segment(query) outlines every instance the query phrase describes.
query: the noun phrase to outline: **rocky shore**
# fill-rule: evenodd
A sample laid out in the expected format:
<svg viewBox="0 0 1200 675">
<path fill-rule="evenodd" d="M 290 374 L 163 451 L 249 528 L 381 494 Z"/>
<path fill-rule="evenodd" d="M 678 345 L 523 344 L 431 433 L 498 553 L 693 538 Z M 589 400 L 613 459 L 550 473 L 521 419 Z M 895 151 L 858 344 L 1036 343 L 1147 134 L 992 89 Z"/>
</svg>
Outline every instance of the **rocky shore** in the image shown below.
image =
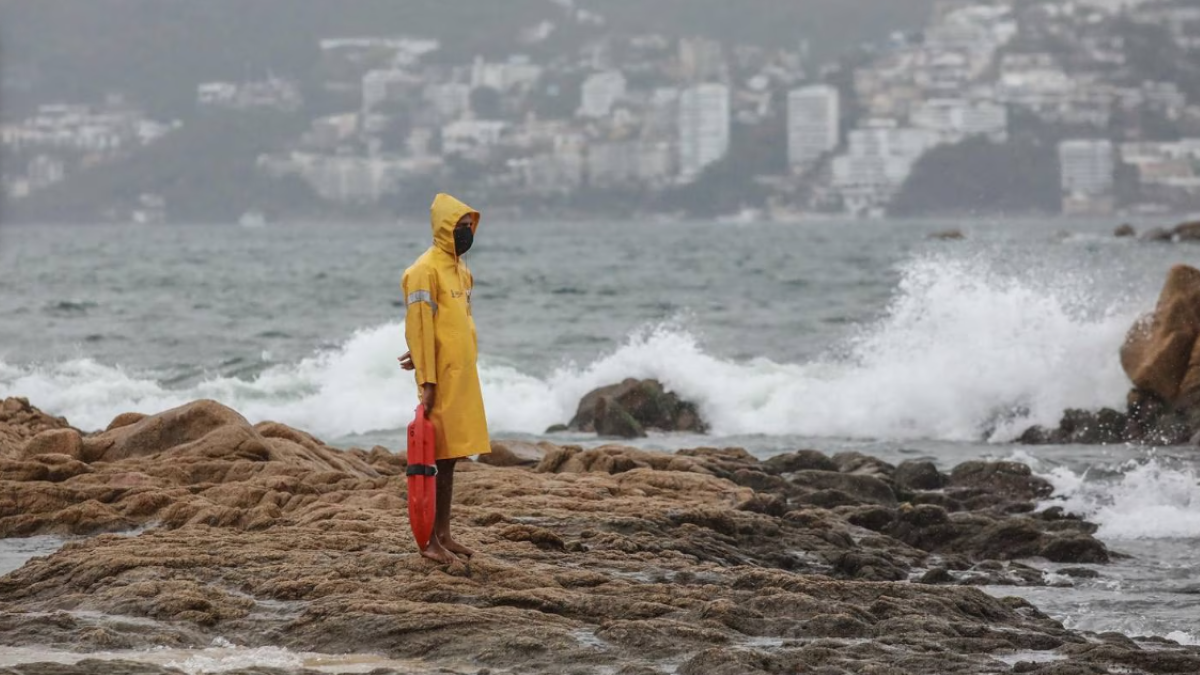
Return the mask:
<svg viewBox="0 0 1200 675">
<path fill-rule="evenodd" d="M 249 647 L 268 646 L 327 653 L 370 652 L 427 663 L 427 672 L 731 675 L 767 673 L 1037 673 L 1046 675 L 1200 672 L 1200 650 L 1161 639 L 1069 631 L 1022 599 L 989 596 L 976 585 L 1040 585 L 1049 577 L 1020 558 L 1080 564 L 1070 574 L 1095 576 L 1115 554 L 1092 536 L 1095 527 L 1056 508 L 1036 511 L 1052 487 L 1018 463 L 967 462 L 944 474 L 927 461 L 892 465 L 857 453 L 825 454 L 807 449 L 760 461 L 741 449 L 698 448 L 667 455 L 614 445 L 595 448 L 498 442 L 487 462 L 463 465 L 456 490 L 455 520 L 461 541 L 482 551 L 468 564 L 441 567 L 419 556 L 407 528 L 403 457 L 384 448 L 337 450 L 304 432 L 271 422 L 252 425 L 235 411 L 204 400 L 151 417 L 122 414 L 103 432 L 88 435 L 16 398 L 0 403 L 0 536 L 78 535 L 59 550 L 0 578 L 0 646 L 40 646 L 83 651 L 207 646 L 218 638 Z M 0 668 L 0 673 L 29 675 L 95 672 L 176 673 L 167 667 L 83 661 L 71 667 L 44 663 Z"/>
<path fill-rule="evenodd" d="M 1067 410 L 1056 428 L 1031 427 L 1017 441 L 1031 445 L 1079 443 L 1097 445 L 1115 443 L 1138 443 L 1150 445 L 1200 444 L 1200 270 L 1186 265 L 1176 265 L 1169 272 L 1155 308 L 1138 319 L 1130 329 L 1119 355 L 1122 367 L 1132 384 L 1124 410 Z M 1200 241 L 1200 222 L 1190 226 Z"/>
</svg>

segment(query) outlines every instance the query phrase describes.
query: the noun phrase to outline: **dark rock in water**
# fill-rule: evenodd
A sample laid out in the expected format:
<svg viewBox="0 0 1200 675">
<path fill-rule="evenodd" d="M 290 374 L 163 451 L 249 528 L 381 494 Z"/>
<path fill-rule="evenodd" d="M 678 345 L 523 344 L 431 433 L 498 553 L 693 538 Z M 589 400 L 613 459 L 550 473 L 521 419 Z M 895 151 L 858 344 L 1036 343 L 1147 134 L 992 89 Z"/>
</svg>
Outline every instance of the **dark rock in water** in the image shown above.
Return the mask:
<svg viewBox="0 0 1200 675">
<path fill-rule="evenodd" d="M 1137 233 L 1134 227 L 1127 223 L 1116 228 L 1114 232 L 1114 236 L 1119 238 L 1130 237 L 1135 237 Z"/>
<path fill-rule="evenodd" d="M 928 235 L 928 238 L 933 240 L 952 241 L 962 240 L 966 238 L 962 230 L 954 229 L 949 230 L 935 232 Z"/>
<path fill-rule="evenodd" d="M 832 461 L 837 465 L 839 472 L 873 476 L 886 480 L 891 480 L 895 469 L 893 465 L 877 458 L 871 457 L 855 451 L 850 451 L 833 454 Z"/>
<path fill-rule="evenodd" d="M 1169 272 L 1154 313 L 1137 321 L 1130 330 L 1121 351 L 1121 364 L 1137 389 L 1151 393 L 1170 407 L 1200 391 L 1200 363 L 1194 369 L 1191 364 L 1194 345 L 1200 333 L 1200 270 L 1182 265 L 1176 265 Z"/>
<path fill-rule="evenodd" d="M 1018 440 L 1024 444 L 1075 443 L 1098 444 L 1133 442 L 1161 445 L 1176 445 L 1200 440 L 1200 270 L 1178 264 L 1170 270 L 1153 313 L 1137 320 L 1129 331 L 1120 352 L 1122 367 L 1134 385 L 1128 396 L 1125 413 L 1108 409 L 1095 412 L 1067 410 L 1058 429 L 1030 428 Z M 1200 222 L 1186 224 L 1180 231 L 1200 241 Z"/>
<path fill-rule="evenodd" d="M 827 455 L 815 450 L 797 450 L 799 451 L 774 456 L 763 462 L 763 468 L 770 473 L 779 474 L 794 473 L 798 471 L 813 470 L 837 472 L 840 468 Z"/>
<path fill-rule="evenodd" d="M 568 429 L 622 437 L 636 437 L 645 435 L 645 429 L 685 432 L 704 433 L 708 430 L 693 404 L 679 399 L 677 395 L 666 391 L 659 381 L 627 379 L 622 383 L 594 390 L 582 399 Z"/>
<path fill-rule="evenodd" d="M 1057 570 L 1060 574 L 1074 578 L 1089 579 L 1097 578 L 1101 575 L 1097 571 L 1089 568 L 1075 567 L 1070 567 Z"/>
<path fill-rule="evenodd" d="M 922 575 L 918 582 L 922 584 L 949 584 L 954 583 L 954 578 L 945 568 L 932 568 Z"/>
<path fill-rule="evenodd" d="M 1100 445 L 1123 443 L 1126 439 L 1130 421 L 1127 415 L 1112 409 L 1106 408 L 1096 412 L 1074 409 L 1066 410 L 1058 428 L 1049 430 L 1036 426 L 1025 431 L 1019 438 L 1019 442 L 1031 445 L 1054 444 L 1077 444 Z"/>
<path fill-rule="evenodd" d="M 1172 232 L 1164 228 L 1158 227 L 1144 231 L 1138 238 L 1139 240 L 1144 241 L 1169 242 L 1172 240 Z"/>
<path fill-rule="evenodd" d="M 915 506 L 925 504 L 937 505 L 945 509 L 949 512 L 954 512 L 964 510 L 964 505 L 960 501 L 952 497 L 941 492 L 931 491 L 916 491 L 911 494 L 908 501 Z"/>
<path fill-rule="evenodd" d="M 985 489 L 1009 499 L 1028 500 L 1044 499 L 1052 494 L 1054 488 L 1047 480 L 1033 475 L 1029 467 L 1015 462 L 997 462 L 971 461 L 959 465 L 953 469 L 950 475 L 950 484 L 955 487 L 972 487 Z"/>
<path fill-rule="evenodd" d="M 797 486 L 814 490 L 835 490 L 851 496 L 855 503 L 867 502 L 885 505 L 895 505 L 897 501 L 894 492 L 884 481 L 869 475 L 858 475 L 808 470 L 795 473 L 790 481 Z"/>
<path fill-rule="evenodd" d="M 892 478 L 897 488 L 909 490 L 936 490 L 945 486 L 948 481 L 948 477 L 940 473 L 932 462 L 926 461 L 910 461 L 903 462 L 896 467 Z"/>
<path fill-rule="evenodd" d="M 598 435 L 625 438 L 634 438 L 647 436 L 643 427 L 618 401 L 610 397 L 600 397 L 593 409 L 593 429 Z"/>
<path fill-rule="evenodd" d="M 1176 241 L 1200 241 L 1200 221 L 1192 221 L 1178 224 L 1172 231 L 1172 239 Z"/>
<path fill-rule="evenodd" d="M 1044 544 L 1039 555 L 1053 562 L 1066 563 L 1082 563 L 1086 564 L 1105 563 L 1109 562 L 1109 554 L 1104 544 L 1090 537 L 1073 537 L 1069 538 L 1056 538 Z"/>
<path fill-rule="evenodd" d="M 569 427 L 564 424 L 556 424 L 552 425 L 546 429 L 545 434 L 549 435 L 550 434 L 562 433 L 570 431 Z"/>
<path fill-rule="evenodd" d="M 880 506 L 869 506 L 860 508 L 852 512 L 846 517 L 847 521 L 857 526 L 877 532 L 882 532 L 896 519 L 896 513 L 894 509 L 887 508 Z"/>
</svg>

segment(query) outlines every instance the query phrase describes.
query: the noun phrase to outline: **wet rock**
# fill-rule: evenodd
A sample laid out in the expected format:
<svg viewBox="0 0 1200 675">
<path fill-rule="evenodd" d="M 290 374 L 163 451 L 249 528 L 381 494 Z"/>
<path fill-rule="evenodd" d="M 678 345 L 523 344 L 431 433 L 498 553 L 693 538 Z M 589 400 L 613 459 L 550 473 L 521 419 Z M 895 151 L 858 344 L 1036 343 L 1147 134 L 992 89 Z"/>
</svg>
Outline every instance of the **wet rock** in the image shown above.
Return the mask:
<svg viewBox="0 0 1200 675">
<path fill-rule="evenodd" d="M 932 585 L 943 584 L 952 584 L 955 580 L 949 571 L 943 568 L 932 568 L 923 574 L 919 579 L 919 583 Z"/>
<path fill-rule="evenodd" d="M 894 506 L 897 502 L 895 494 L 887 483 L 871 475 L 848 474 L 808 470 L 796 472 L 791 478 L 791 484 L 814 491 L 831 490 L 849 495 L 852 504 L 865 502 Z"/>
<path fill-rule="evenodd" d="M 882 532 L 896 520 L 896 510 L 879 506 L 870 506 L 856 508 L 846 516 L 846 520 L 854 525 L 877 532 Z"/>
<path fill-rule="evenodd" d="M 1172 239 L 1175 241 L 1187 242 L 1194 241 L 1200 241 L 1200 221 L 1192 221 L 1179 224 L 1172 231 Z"/>
<path fill-rule="evenodd" d="M 1028 466 L 1012 462 L 997 462 L 969 461 L 955 467 L 950 474 L 950 486 L 955 487 L 979 488 L 1012 500 L 1035 500 L 1047 498 L 1053 491 L 1053 486 L 1047 480 L 1033 475 Z"/>
<path fill-rule="evenodd" d="M 1040 555 L 1051 562 L 1096 564 L 1109 562 L 1109 557 L 1107 549 L 1104 544 L 1090 537 L 1059 537 L 1046 542 L 1042 547 Z"/>
<path fill-rule="evenodd" d="M 896 467 L 892 477 L 896 487 L 907 490 L 938 490 L 947 484 L 948 478 L 939 472 L 934 464 L 928 461 L 910 461 L 903 462 Z"/>
<path fill-rule="evenodd" d="M 602 397 L 596 403 L 593 409 L 593 419 L 592 430 L 601 436 L 624 438 L 634 438 L 645 437 L 646 433 L 642 425 L 616 400 L 610 397 Z"/>
<path fill-rule="evenodd" d="M 1169 405 L 1200 390 L 1200 363 L 1193 369 L 1191 356 L 1196 339 L 1200 332 L 1200 270 L 1184 265 L 1176 265 L 1170 270 L 1153 314 L 1138 321 L 1131 329 L 1121 350 L 1121 364 L 1137 389 L 1151 393 Z"/>
<path fill-rule="evenodd" d="M 769 473 L 778 474 L 785 474 L 808 470 L 830 471 L 834 472 L 839 471 L 838 465 L 826 455 L 816 450 L 799 450 L 794 452 L 777 455 L 770 458 L 763 462 L 763 469 Z"/>
<path fill-rule="evenodd" d="M 965 236 L 961 230 L 954 229 L 931 233 L 928 237 L 929 239 L 947 241 L 956 241 L 965 239 Z"/>
<path fill-rule="evenodd" d="M 655 380 L 643 380 L 627 379 L 621 383 L 592 391 L 581 400 L 576 413 L 569 425 L 570 430 L 590 432 L 594 431 L 600 434 L 624 437 L 636 437 L 644 434 L 644 429 L 700 433 L 705 433 L 707 429 L 694 404 L 679 399 L 677 395 L 666 391 L 661 383 Z"/>
<path fill-rule="evenodd" d="M 1119 226 L 1114 230 L 1114 236 L 1119 238 L 1132 237 L 1136 237 L 1137 233 L 1135 228 L 1127 223 Z"/>
<path fill-rule="evenodd" d="M 1175 265 L 1169 272 L 1154 311 L 1136 321 L 1129 331 L 1120 352 L 1122 367 L 1134 385 L 1127 398 L 1126 411 L 1102 410 L 1098 412 L 1067 410 L 1059 428 L 1050 430 L 1034 427 L 1023 433 L 1019 441 L 1027 443 L 1082 443 L 1095 444 L 1135 442 L 1157 445 L 1179 445 L 1200 438 L 1200 322 L 1200 270 L 1184 265 Z M 1176 236 L 1196 237 L 1197 223 L 1191 223 L 1178 230 Z"/>
<path fill-rule="evenodd" d="M 1170 242 L 1173 236 L 1172 232 L 1165 228 L 1159 227 L 1155 227 L 1145 231 L 1137 238 L 1142 241 L 1163 242 Z"/>
<path fill-rule="evenodd" d="M 877 458 L 871 457 L 855 451 L 837 453 L 831 459 L 837 466 L 839 471 L 851 474 L 873 476 L 887 481 L 891 480 L 895 470 L 894 466 Z"/>
<path fill-rule="evenodd" d="M 542 443 L 536 444 L 518 441 L 492 441 L 491 446 L 491 453 L 480 455 L 477 461 L 494 466 L 511 467 L 533 467 L 541 462 L 548 451 L 556 447 L 548 443 Z"/>
<path fill-rule="evenodd" d="M 1097 578 L 1101 575 L 1097 571 L 1089 568 L 1070 567 L 1057 570 L 1060 574 L 1074 578 L 1087 579 L 1092 579 Z"/>
</svg>

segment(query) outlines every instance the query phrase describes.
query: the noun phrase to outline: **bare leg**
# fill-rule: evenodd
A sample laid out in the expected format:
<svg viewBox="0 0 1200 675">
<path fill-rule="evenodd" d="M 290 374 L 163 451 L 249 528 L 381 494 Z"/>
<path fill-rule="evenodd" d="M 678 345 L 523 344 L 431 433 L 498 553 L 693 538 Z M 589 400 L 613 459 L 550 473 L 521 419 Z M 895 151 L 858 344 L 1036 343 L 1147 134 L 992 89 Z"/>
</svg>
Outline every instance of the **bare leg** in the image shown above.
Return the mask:
<svg viewBox="0 0 1200 675">
<path fill-rule="evenodd" d="M 449 552 L 463 556 L 470 557 L 474 555 L 474 551 L 453 540 L 450 533 L 451 509 L 453 494 L 454 470 L 458 459 L 437 460 L 437 505 L 434 529 L 434 538 L 438 539 L 442 547 Z"/>
</svg>

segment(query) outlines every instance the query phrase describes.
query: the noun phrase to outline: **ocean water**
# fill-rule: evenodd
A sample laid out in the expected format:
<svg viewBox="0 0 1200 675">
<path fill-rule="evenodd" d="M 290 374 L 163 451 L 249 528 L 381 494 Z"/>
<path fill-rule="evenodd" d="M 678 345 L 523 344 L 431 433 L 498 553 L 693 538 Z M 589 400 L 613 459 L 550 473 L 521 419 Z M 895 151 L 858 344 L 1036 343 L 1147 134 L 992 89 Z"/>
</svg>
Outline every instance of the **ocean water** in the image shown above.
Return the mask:
<svg viewBox="0 0 1200 675">
<path fill-rule="evenodd" d="M 978 457 L 1022 459 L 1056 483 L 1054 500 L 1094 519 L 1109 547 L 1135 556 L 1071 587 L 1027 591 L 1044 610 L 1082 628 L 1200 640 L 1200 568 L 1190 553 L 1200 542 L 1200 464 L 1191 450 L 1117 446 L 1020 448 L 1009 442 L 1030 424 L 1055 424 L 1066 407 L 1121 406 L 1129 386 L 1116 354 L 1127 330 L 1140 314 L 1151 309 L 1171 264 L 1200 265 L 1200 246 L 1140 243 L 1111 237 L 1115 222 L 1063 221 L 864 222 L 826 221 L 797 224 L 489 221 L 486 216 L 468 261 L 477 279 L 474 308 L 481 350 L 480 368 L 490 426 L 497 437 L 540 438 L 548 425 L 568 421 L 585 392 L 627 377 L 654 377 L 697 405 L 713 429 L 710 436 L 655 434 L 637 444 L 666 449 L 706 445 L 746 447 L 762 457 L 807 446 L 830 452 L 852 448 L 888 459 L 931 458 L 945 468 Z M 397 447 L 416 402 L 416 385 L 394 360 L 405 350 L 399 276 L 428 243 L 427 224 L 384 225 L 0 227 L 0 395 L 19 395 L 85 429 L 100 429 L 122 411 L 153 413 L 200 397 L 216 398 L 256 421 L 271 419 L 304 428 L 334 444 Z M 928 234 L 953 227 L 967 234 L 963 241 L 931 240 Z M 596 437 L 568 434 L 555 440 L 595 444 Z"/>
</svg>

